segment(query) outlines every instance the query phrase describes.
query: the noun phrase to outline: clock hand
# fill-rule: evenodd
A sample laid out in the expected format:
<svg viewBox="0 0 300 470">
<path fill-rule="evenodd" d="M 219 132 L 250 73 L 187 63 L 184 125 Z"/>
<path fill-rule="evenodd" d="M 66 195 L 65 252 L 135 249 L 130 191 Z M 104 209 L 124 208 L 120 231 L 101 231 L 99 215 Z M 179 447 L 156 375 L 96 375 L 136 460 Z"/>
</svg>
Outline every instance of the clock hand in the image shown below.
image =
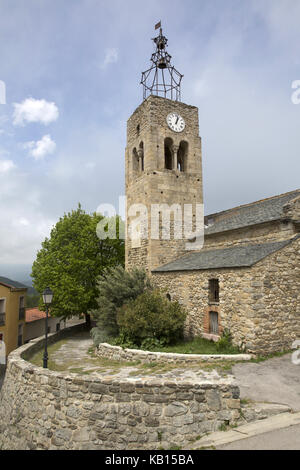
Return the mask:
<svg viewBox="0 0 300 470">
<path fill-rule="evenodd" d="M 179 116 L 177 116 L 177 119 L 175 124 L 177 125 L 179 118 Z"/>
</svg>

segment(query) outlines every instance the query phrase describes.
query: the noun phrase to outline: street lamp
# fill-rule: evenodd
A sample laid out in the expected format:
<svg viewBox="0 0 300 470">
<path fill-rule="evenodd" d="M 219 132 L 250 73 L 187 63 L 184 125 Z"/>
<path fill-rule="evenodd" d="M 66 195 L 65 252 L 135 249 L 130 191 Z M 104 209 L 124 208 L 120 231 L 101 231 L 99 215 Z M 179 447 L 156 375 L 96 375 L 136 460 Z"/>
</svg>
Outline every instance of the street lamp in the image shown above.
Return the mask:
<svg viewBox="0 0 300 470">
<path fill-rule="evenodd" d="M 48 354 L 47 349 L 48 329 L 48 306 L 51 305 L 53 298 L 53 293 L 52 291 L 48 286 L 44 291 L 42 295 L 44 304 L 45 304 L 46 308 L 45 330 L 45 345 L 43 361 L 43 367 L 46 368 L 48 367 Z"/>
</svg>

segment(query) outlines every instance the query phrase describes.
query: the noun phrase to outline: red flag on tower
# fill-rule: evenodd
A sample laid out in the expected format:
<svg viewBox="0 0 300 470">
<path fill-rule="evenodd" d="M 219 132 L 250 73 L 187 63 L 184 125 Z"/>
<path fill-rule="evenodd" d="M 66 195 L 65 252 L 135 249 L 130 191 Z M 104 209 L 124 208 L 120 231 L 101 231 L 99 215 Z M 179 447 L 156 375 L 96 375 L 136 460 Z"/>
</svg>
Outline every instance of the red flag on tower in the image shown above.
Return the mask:
<svg viewBox="0 0 300 470">
<path fill-rule="evenodd" d="M 161 29 L 161 21 L 159 22 L 155 25 L 155 30 L 159 29 L 160 27 Z"/>
</svg>

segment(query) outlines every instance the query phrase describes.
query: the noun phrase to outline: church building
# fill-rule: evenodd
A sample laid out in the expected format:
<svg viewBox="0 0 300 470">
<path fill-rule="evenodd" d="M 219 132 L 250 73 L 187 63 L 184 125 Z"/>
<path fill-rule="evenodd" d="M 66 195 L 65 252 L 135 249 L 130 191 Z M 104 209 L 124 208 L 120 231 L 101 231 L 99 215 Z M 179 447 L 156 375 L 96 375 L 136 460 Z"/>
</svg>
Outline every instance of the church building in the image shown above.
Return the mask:
<svg viewBox="0 0 300 470">
<path fill-rule="evenodd" d="M 167 40 L 158 23 L 159 33 L 154 40 L 155 50 L 151 58 L 151 68 L 142 74 L 144 100 L 127 121 L 126 168 L 127 223 L 126 252 L 126 270 L 136 267 L 145 269 L 151 277 L 153 284 L 163 289 L 170 300 L 177 300 L 184 305 L 188 313 L 185 332 L 187 336 L 201 336 L 217 340 L 225 329 L 231 332 L 234 343 L 250 352 L 266 354 L 291 348 L 294 341 L 300 338 L 300 189 L 217 213 L 205 216 L 203 227 L 204 236 L 203 243 L 194 249 L 187 249 L 187 242 L 195 241 L 196 237 L 186 236 L 180 224 L 181 237 L 177 235 L 179 217 L 184 218 L 189 206 L 192 231 L 196 228 L 199 207 L 203 207 L 201 139 L 199 135 L 198 108 L 180 102 L 180 89 L 182 76 L 171 64 L 171 57 L 167 51 Z M 139 213 L 140 217 L 133 237 L 132 222 Z M 170 237 L 165 232 L 169 217 L 164 218 L 166 214 L 170 216 Z M 153 232 L 153 221 L 158 221 L 158 234 Z"/>
</svg>

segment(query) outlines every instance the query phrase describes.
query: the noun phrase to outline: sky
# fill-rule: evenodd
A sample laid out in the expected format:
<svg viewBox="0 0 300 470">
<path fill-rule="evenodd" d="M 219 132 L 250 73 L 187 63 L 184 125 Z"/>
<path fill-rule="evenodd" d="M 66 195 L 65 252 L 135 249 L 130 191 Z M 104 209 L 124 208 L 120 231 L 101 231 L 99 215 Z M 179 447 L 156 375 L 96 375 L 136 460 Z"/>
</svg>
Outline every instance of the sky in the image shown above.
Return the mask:
<svg viewBox="0 0 300 470">
<path fill-rule="evenodd" d="M 124 195 L 124 151 L 126 144 L 126 120 L 142 101 L 141 72 L 149 67 L 153 47 L 154 25 L 161 19 L 164 33 L 168 38 L 173 65 L 184 75 L 182 83 L 182 101 L 198 107 L 203 150 L 203 172 L 205 213 L 211 213 L 299 188 L 300 160 L 300 104 L 292 102 L 292 84 L 300 78 L 300 0 L 151 0 L 25 0 L 0 0 L 0 274 L 18 279 L 27 277 L 41 243 L 50 233 L 51 228 L 63 214 L 75 209 L 79 202 L 87 212 L 94 212 L 101 203 L 117 204 L 119 195 Z"/>
</svg>

